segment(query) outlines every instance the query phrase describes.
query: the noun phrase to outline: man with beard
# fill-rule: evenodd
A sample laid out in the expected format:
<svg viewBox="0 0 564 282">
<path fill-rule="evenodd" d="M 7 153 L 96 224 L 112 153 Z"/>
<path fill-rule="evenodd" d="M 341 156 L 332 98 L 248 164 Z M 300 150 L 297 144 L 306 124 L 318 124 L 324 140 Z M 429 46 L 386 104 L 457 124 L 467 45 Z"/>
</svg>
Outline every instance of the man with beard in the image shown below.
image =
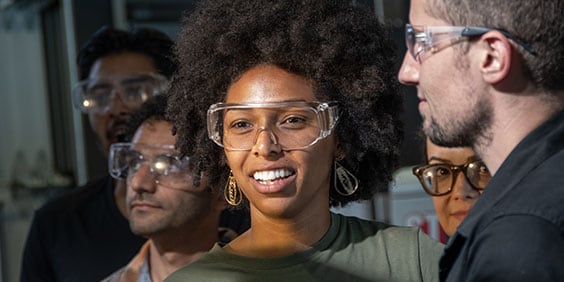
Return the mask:
<svg viewBox="0 0 564 282">
<path fill-rule="evenodd" d="M 208 187 L 205 173 L 198 171 L 197 166 L 191 162 L 190 158 L 182 155 L 175 149 L 176 137 L 172 135 L 172 122 L 165 117 L 166 103 L 165 95 L 155 97 L 144 104 L 141 110 L 132 117 L 130 128 L 134 136 L 131 143 L 114 143 L 110 148 L 109 165 L 110 173 L 113 177 L 126 180 L 126 208 L 131 229 L 136 234 L 150 239 L 143 246 L 138 254 L 124 267 L 103 281 L 161 281 L 173 272 L 197 259 L 202 253 L 208 251 L 217 241 L 230 241 L 229 235 L 218 229 L 221 211 L 225 209 L 226 203 L 222 195 L 215 193 Z"/>
<path fill-rule="evenodd" d="M 424 131 L 434 143 L 441 146 L 471 146 L 483 160 L 493 176 L 480 198 L 448 243 L 440 263 L 440 280 L 445 281 L 560 281 L 564 279 L 564 176 L 564 70 L 564 23 L 562 16 L 564 0 L 533 1 L 449 0 L 445 1 L 411 0 L 410 23 L 406 25 L 406 43 L 408 48 L 398 78 L 403 84 L 417 86 Z"/>
<path fill-rule="evenodd" d="M 36 212 L 28 236 L 24 252 L 21 273 L 21 281 L 99 281 L 128 262 L 146 240 L 130 232 L 126 214 L 125 196 L 126 190 L 123 181 L 115 181 L 108 176 L 101 179 L 97 179 L 47 204 Z M 168 36 L 154 29 L 142 28 L 127 32 L 108 28 L 102 28 L 96 32 L 79 52 L 77 60 L 80 81 L 73 91 L 73 98 L 75 105 L 88 115 L 90 125 L 96 136 L 102 152 L 107 156 L 111 144 L 120 141 L 125 135 L 126 122 L 132 112 L 139 109 L 145 100 L 162 92 L 176 67 L 172 60 L 171 50 L 173 43 Z"/>
</svg>

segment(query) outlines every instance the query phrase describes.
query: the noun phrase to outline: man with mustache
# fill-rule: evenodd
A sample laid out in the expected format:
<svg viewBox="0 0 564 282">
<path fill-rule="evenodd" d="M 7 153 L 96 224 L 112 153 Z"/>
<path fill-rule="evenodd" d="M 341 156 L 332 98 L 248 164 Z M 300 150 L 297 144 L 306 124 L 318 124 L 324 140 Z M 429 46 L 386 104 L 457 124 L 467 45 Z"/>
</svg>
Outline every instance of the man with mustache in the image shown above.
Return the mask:
<svg viewBox="0 0 564 282">
<path fill-rule="evenodd" d="M 124 267 L 103 281 L 161 281 L 173 272 L 197 259 L 219 241 L 228 242 L 236 233 L 225 233 L 225 229 L 218 230 L 221 211 L 225 209 L 226 203 L 221 194 L 213 192 L 207 184 L 207 178 L 187 156 L 182 156 L 175 148 L 176 136 L 172 135 L 172 122 L 165 117 L 166 97 L 162 95 L 153 98 L 143 105 L 142 110 L 132 117 L 130 127 L 133 137 L 131 142 L 113 144 L 110 149 L 109 166 L 110 173 L 114 178 L 126 179 L 126 208 L 131 229 L 136 234 L 149 239 L 134 258 Z"/>
<path fill-rule="evenodd" d="M 98 281 L 127 263 L 143 244 L 145 239 L 132 233 L 126 218 L 125 187 L 123 181 L 117 181 L 108 176 L 91 182 L 47 204 L 36 212 L 28 236 L 24 252 L 21 273 L 21 281 Z M 172 59 L 171 49 L 173 42 L 167 35 L 154 29 L 142 28 L 127 32 L 108 28 L 102 28 L 92 35 L 88 42 L 79 52 L 77 60 L 80 81 L 73 90 L 73 98 L 75 105 L 88 115 L 90 124 L 102 152 L 107 157 L 111 143 L 122 141 L 125 135 L 126 123 L 131 113 L 139 109 L 142 103 L 151 97 L 160 94 L 166 87 L 168 80 L 176 69 Z"/>
</svg>

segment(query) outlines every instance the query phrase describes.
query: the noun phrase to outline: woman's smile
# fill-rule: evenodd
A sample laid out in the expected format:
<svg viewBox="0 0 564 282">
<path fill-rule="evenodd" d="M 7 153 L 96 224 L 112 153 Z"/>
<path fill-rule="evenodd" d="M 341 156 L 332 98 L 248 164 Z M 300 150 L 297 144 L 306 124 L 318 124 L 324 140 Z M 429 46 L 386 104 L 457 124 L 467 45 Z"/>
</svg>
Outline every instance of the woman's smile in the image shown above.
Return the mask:
<svg viewBox="0 0 564 282">
<path fill-rule="evenodd" d="M 257 171 L 253 174 L 253 178 L 258 182 L 262 184 L 273 184 L 277 182 L 290 176 L 295 174 L 295 172 L 289 169 L 276 169 L 272 170 Z"/>
<path fill-rule="evenodd" d="M 260 193 L 267 194 L 283 192 L 285 188 L 292 184 L 295 188 L 295 183 L 296 175 L 294 171 L 287 169 L 275 169 L 277 170 L 259 171 L 255 172 L 252 177 L 254 184 L 256 190 Z"/>
</svg>

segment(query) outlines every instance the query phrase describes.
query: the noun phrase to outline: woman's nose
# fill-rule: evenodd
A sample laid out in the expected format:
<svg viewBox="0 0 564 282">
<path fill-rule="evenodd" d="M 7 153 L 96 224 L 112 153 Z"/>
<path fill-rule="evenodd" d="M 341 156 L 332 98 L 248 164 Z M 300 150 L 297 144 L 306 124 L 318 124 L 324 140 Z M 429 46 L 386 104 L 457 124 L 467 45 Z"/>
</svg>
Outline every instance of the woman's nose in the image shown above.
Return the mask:
<svg viewBox="0 0 564 282">
<path fill-rule="evenodd" d="M 480 196 L 480 192 L 474 188 L 473 187 L 466 178 L 463 174 L 462 172 L 457 175 L 457 176 L 454 184 L 452 194 L 453 192 L 453 197 L 458 198 L 464 200 L 476 199 Z"/>
<path fill-rule="evenodd" d="M 254 148 L 255 153 L 264 156 L 270 156 L 274 154 L 277 154 L 281 152 L 281 146 L 273 132 L 270 129 L 260 128 L 255 139 L 255 143 Z"/>
</svg>

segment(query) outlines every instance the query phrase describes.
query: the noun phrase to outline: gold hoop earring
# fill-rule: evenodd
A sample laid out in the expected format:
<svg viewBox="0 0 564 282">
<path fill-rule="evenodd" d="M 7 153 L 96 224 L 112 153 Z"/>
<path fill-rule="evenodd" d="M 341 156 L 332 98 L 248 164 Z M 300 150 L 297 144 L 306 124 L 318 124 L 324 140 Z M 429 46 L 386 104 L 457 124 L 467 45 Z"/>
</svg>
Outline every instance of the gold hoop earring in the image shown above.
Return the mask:
<svg viewBox="0 0 564 282">
<path fill-rule="evenodd" d="M 358 184 L 359 182 L 357 178 L 349 171 L 345 168 L 338 162 L 334 160 L 334 181 L 335 189 L 340 195 L 345 196 L 349 196 L 355 193 L 358 188 Z"/>
<path fill-rule="evenodd" d="M 235 179 L 233 175 L 232 171 L 230 171 L 228 179 L 226 185 L 224 189 L 224 197 L 228 204 L 229 204 L 233 206 L 238 206 L 242 201 L 243 196 L 241 191 L 238 187 Z"/>
</svg>

